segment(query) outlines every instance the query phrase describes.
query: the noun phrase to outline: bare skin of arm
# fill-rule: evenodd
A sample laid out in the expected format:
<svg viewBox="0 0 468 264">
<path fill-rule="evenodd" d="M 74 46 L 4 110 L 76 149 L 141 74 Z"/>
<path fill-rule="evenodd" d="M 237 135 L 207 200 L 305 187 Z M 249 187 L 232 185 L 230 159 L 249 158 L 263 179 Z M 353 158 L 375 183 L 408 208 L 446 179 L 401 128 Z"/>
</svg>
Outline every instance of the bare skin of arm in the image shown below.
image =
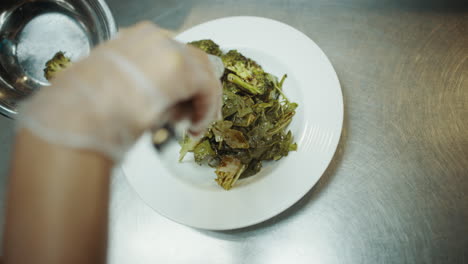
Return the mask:
<svg viewBox="0 0 468 264">
<path fill-rule="evenodd" d="M 222 87 L 206 54 L 197 48 L 188 46 L 171 39 L 160 29 L 150 22 L 143 22 L 120 32 L 118 37 L 93 49 L 87 57 L 75 63 L 68 69 L 54 77 L 51 85 L 21 103 L 18 124 L 24 129 L 18 132 L 13 157 L 8 189 L 4 250 L 4 263 L 47 264 L 63 263 L 72 264 L 83 264 L 106 263 L 107 228 L 110 173 L 113 166 L 113 160 L 119 160 L 145 130 L 163 125 L 164 121 L 176 118 L 180 102 L 191 101 L 191 110 L 181 115 L 192 120 L 191 132 L 200 133 L 221 114 L 222 96 Z M 84 151 L 85 147 L 97 151 Z"/>
<path fill-rule="evenodd" d="M 18 264 L 26 263 L 45 264 L 65 263 L 69 264 L 96 263 L 106 263 L 107 225 L 110 175 L 113 163 L 103 155 L 91 151 L 72 149 L 47 143 L 26 130 L 21 130 L 18 134 L 15 146 L 9 182 L 9 192 L 7 198 L 7 206 L 3 262 Z"/>
</svg>

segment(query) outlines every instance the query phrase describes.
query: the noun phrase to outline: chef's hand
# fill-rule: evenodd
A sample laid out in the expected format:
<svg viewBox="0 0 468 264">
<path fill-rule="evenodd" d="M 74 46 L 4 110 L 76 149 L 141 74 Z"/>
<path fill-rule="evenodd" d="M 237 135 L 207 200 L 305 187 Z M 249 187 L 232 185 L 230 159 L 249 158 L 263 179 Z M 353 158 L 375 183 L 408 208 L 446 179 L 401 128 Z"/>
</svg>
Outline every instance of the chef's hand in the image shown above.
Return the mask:
<svg viewBox="0 0 468 264">
<path fill-rule="evenodd" d="M 56 76 L 50 87 L 45 87 L 21 105 L 18 120 L 18 127 L 9 179 L 3 252 L 5 263 L 67 264 L 95 263 L 106 264 L 107 240 L 107 228 L 110 174 L 114 165 L 145 130 L 157 127 L 168 121 L 184 118 L 192 121 L 191 132 L 199 133 L 220 114 L 222 88 L 207 57 L 203 52 L 172 40 L 164 31 L 149 23 L 143 23 L 122 31 L 117 38 L 96 48 L 87 59 L 77 62 Z"/>
<path fill-rule="evenodd" d="M 93 150 L 104 154 L 115 161 L 120 159 L 146 129 L 155 128 L 172 119 L 188 119 L 193 122 L 189 130 L 195 134 L 202 132 L 220 114 L 222 89 L 218 78 L 215 74 L 206 54 L 198 49 L 182 44 L 170 38 L 167 33 L 151 23 L 146 22 L 121 31 L 116 38 L 94 49 L 88 57 L 75 63 L 70 67 L 57 75 L 50 87 L 46 87 L 21 105 L 18 121 L 20 127 L 26 128 L 39 138 L 54 144 L 75 148 Z"/>
</svg>

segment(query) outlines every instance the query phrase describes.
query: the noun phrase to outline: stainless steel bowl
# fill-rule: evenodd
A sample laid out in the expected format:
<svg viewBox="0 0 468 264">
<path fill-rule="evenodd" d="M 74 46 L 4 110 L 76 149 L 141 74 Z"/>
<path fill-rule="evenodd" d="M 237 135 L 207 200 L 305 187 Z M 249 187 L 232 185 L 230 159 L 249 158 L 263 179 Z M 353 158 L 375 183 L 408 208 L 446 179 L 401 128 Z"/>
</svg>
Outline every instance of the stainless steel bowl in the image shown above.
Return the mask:
<svg viewBox="0 0 468 264">
<path fill-rule="evenodd" d="M 44 64 L 59 51 L 63 51 L 73 61 L 87 55 L 92 47 L 103 41 L 110 39 L 116 32 L 116 25 L 112 15 L 104 0 L 1 0 L 0 5 L 0 113 L 10 117 L 15 117 L 18 102 L 40 87 L 49 85 L 43 74 Z"/>
</svg>

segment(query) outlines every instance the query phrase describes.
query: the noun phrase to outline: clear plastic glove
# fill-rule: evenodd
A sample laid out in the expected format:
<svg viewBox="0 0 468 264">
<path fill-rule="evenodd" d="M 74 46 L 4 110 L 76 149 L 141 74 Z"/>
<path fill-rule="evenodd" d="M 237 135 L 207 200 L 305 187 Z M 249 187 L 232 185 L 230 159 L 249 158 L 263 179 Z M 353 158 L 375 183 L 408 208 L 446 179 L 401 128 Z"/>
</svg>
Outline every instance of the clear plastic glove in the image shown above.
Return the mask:
<svg viewBox="0 0 468 264">
<path fill-rule="evenodd" d="M 41 138 L 49 142 L 76 148 L 95 150 L 103 153 L 118 161 L 146 129 L 156 128 L 166 122 L 177 119 L 191 119 L 190 131 L 195 134 L 200 133 L 213 121 L 220 117 L 222 87 L 206 54 L 198 49 L 177 42 L 169 37 L 167 33 L 151 23 L 146 22 L 121 31 L 115 39 L 99 46 L 91 52 L 90 56 L 74 64 L 56 76 L 50 87 L 45 87 L 22 104 L 19 111 L 18 123 L 20 127 L 25 127 Z"/>
</svg>

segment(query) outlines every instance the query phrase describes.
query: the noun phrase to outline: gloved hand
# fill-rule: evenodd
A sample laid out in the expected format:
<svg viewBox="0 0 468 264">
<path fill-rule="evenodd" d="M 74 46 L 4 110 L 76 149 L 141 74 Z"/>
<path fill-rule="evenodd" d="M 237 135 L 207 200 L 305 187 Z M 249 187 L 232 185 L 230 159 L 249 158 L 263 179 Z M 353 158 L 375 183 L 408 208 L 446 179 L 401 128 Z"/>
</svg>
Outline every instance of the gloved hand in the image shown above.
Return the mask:
<svg viewBox="0 0 468 264">
<path fill-rule="evenodd" d="M 87 58 L 75 63 L 56 76 L 50 87 L 44 87 L 36 94 L 21 104 L 18 119 L 19 127 L 25 127 L 41 138 L 52 143 L 77 148 L 94 150 L 105 154 L 118 161 L 146 129 L 155 128 L 172 119 L 187 118 L 192 121 L 190 129 L 195 134 L 200 133 L 213 121 L 220 116 L 222 87 L 205 53 L 195 48 L 179 43 L 168 36 L 166 32 L 160 29 L 153 24 L 145 22 L 121 31 L 116 38 L 94 49 Z"/>
</svg>

